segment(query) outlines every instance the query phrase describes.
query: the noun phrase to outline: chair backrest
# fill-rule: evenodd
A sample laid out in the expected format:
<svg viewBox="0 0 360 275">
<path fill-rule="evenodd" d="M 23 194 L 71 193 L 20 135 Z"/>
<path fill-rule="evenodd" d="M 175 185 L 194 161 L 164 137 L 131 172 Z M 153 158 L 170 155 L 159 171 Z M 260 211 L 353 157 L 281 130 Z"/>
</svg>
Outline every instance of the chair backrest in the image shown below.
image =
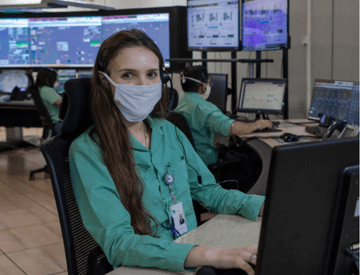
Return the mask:
<svg viewBox="0 0 360 275">
<path fill-rule="evenodd" d="M 167 116 L 167 120 L 169 121 L 177 127 L 183 132 L 190 142 L 195 150 L 196 150 L 194 140 L 192 136 L 192 135 L 189 124 L 185 116 L 179 113 L 173 112 L 172 112 Z"/>
<path fill-rule="evenodd" d="M 62 232 L 67 264 L 67 271 L 69 275 L 103 275 L 114 269 L 107 260 L 105 255 L 100 247 L 84 227 L 75 198 L 70 176 L 69 161 L 69 148 L 73 140 L 88 128 L 92 123 L 91 114 L 88 106 L 90 90 L 90 78 L 68 80 L 65 84 L 65 93 L 60 116 L 63 115 L 63 124 L 60 135 L 53 137 L 46 141 L 41 145 L 40 149 L 47 163 L 55 196 Z"/>
<path fill-rule="evenodd" d="M 41 139 L 42 142 L 47 139 L 53 136 L 54 134 L 54 129 L 52 121 L 50 116 L 43 102 L 38 89 L 35 85 L 33 85 L 28 88 L 28 93 L 30 93 L 33 99 L 38 113 L 42 123 L 43 127 L 43 133 Z"/>
</svg>

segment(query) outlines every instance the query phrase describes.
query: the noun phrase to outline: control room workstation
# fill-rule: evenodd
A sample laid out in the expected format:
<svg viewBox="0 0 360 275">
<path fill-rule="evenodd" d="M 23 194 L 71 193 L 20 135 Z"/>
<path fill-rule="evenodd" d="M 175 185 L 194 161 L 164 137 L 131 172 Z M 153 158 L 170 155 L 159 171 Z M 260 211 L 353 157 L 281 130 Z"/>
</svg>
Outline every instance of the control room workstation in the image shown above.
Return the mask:
<svg viewBox="0 0 360 275">
<path fill-rule="evenodd" d="M 229 65 L 230 70 L 209 70 L 209 81 L 212 85 L 210 95 L 206 100 L 212 103 L 227 117 L 243 123 L 251 123 L 261 119 L 272 121 L 273 126 L 244 135 L 231 137 L 215 134 L 214 144 L 219 143 L 254 157 L 254 183 L 248 193 L 266 197 L 264 215 L 255 222 L 251 222 L 239 216 L 219 215 L 173 241 L 180 243 L 194 243 L 199 245 L 230 248 L 253 244 L 259 245 L 255 275 L 285 274 L 282 269 L 297 270 L 302 274 L 317 275 L 353 275 L 359 255 L 359 165 L 359 79 L 348 80 L 314 77 L 309 107 L 301 118 L 289 118 L 290 103 L 303 104 L 291 98 L 292 80 L 289 76 L 289 53 L 291 46 L 289 0 L 208 0 L 187 0 L 185 6 L 143 8 L 76 12 L 23 13 L 0 13 L 0 126 L 6 127 L 7 132 L 5 144 L 23 140 L 22 127 L 43 127 L 33 100 L 28 91 L 35 83 L 38 70 L 45 67 L 57 72 L 56 92 L 62 97 L 66 94 L 65 83 L 72 79 L 92 78 L 92 69 L 101 44 L 113 34 L 122 30 L 135 28 L 144 31 L 158 46 L 164 59 L 164 68 L 172 76 L 168 88 L 176 88 L 181 96 L 181 86 L 176 86 L 175 77 L 187 67 L 200 62 L 207 68 L 212 63 Z M 278 51 L 281 56 L 281 72 L 277 78 L 263 77 L 261 68 L 275 60 L 263 58 L 268 51 Z M 121 266 L 107 275 L 130 274 L 183 274 L 152 268 Z M 244 274 L 237 270 L 230 273 L 212 268 L 196 268 L 190 274 Z M 255 52 L 255 59 L 237 59 L 238 52 Z M 230 53 L 231 58 L 207 58 L 210 53 Z M 248 73 L 241 75 L 238 63 L 246 64 Z M 199 51 L 201 55 L 200 59 L 193 58 Z"/>
</svg>

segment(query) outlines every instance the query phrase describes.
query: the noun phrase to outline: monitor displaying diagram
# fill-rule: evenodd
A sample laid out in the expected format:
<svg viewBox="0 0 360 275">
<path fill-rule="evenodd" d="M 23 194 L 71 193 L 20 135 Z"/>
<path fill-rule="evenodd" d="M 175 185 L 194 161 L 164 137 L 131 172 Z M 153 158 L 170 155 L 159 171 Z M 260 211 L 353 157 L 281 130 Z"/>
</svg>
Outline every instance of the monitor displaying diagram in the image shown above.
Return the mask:
<svg viewBox="0 0 360 275">
<path fill-rule="evenodd" d="M 224 50 L 237 50 L 239 47 L 239 1 L 219 0 L 188 0 L 187 18 L 188 22 L 187 26 L 188 30 L 188 49 L 191 50 L 217 51 Z"/>
</svg>

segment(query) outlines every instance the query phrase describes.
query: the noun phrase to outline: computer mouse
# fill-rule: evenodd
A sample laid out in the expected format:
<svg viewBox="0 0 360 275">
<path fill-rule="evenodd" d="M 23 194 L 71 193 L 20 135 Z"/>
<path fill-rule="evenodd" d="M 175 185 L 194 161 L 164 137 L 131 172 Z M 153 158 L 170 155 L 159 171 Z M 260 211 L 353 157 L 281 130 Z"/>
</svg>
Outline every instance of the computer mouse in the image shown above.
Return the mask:
<svg viewBox="0 0 360 275">
<path fill-rule="evenodd" d="M 285 141 L 283 142 L 294 142 L 298 141 L 299 137 L 296 135 L 289 133 L 284 133 L 279 137 Z"/>
</svg>

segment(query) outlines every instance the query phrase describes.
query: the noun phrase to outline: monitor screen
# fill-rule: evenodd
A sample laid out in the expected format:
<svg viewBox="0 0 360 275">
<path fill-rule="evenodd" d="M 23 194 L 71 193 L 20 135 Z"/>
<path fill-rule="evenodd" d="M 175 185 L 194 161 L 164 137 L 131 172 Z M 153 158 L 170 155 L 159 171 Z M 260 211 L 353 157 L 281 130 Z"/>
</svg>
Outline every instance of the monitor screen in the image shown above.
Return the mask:
<svg viewBox="0 0 360 275">
<path fill-rule="evenodd" d="M 244 51 L 259 51 L 270 50 L 289 49 L 289 9 L 288 0 L 242 0 L 242 16 L 241 25 L 242 33 L 241 31 L 242 49 Z"/>
<path fill-rule="evenodd" d="M 212 89 L 211 87 L 211 92 L 207 100 L 207 101 L 211 102 L 217 106 L 223 113 L 226 113 L 227 102 L 228 92 L 228 75 L 226 74 L 214 74 L 210 73 L 209 76 L 210 80 L 213 84 Z"/>
<path fill-rule="evenodd" d="M 0 92 L 3 93 L 7 93 L 11 94 L 11 93 L 16 86 L 20 88 L 21 89 L 26 89 L 31 83 L 29 82 L 29 78 L 24 70 L 18 70 L 4 69 L 6 70 L 1 70 L 0 75 Z"/>
<path fill-rule="evenodd" d="M 344 81 L 324 80 L 316 79 L 314 85 L 311 103 L 309 111 L 309 119 L 317 119 L 323 115 L 328 115 L 337 120 L 346 120 L 350 125 L 359 126 L 359 82 Z"/>
<path fill-rule="evenodd" d="M 0 66 L 4 67 L 9 66 L 26 67 L 30 67 L 29 36 L 29 19 L 25 18 L 0 18 Z"/>
<path fill-rule="evenodd" d="M 243 78 L 242 81 L 239 99 L 238 108 L 238 112 L 262 113 L 271 114 L 282 114 L 284 105 L 284 99 L 286 84 L 286 79 L 265 79 Z"/>
<path fill-rule="evenodd" d="M 102 41 L 101 16 L 85 16 L 80 17 L 30 18 L 30 29 L 31 55 L 32 65 L 61 66 L 83 67 L 85 66 L 92 67 L 96 58 L 97 52 Z"/>
<path fill-rule="evenodd" d="M 92 70 L 90 71 L 78 71 L 77 74 L 77 78 L 91 78 L 92 76 Z"/>
<path fill-rule="evenodd" d="M 72 69 L 61 69 L 57 71 L 58 77 L 58 86 L 54 89 L 60 94 L 61 94 L 65 91 L 64 88 L 65 82 L 71 79 L 75 79 L 76 77 L 76 70 Z"/>
<path fill-rule="evenodd" d="M 166 67 L 170 67 L 170 62 L 165 60 L 170 59 L 170 17 L 169 13 L 153 13 L 149 14 L 138 14 L 111 16 L 105 16 L 102 18 L 103 34 L 103 40 L 104 40 L 113 34 L 122 30 L 131 29 L 135 28 L 145 32 L 158 46 L 163 56 Z"/>
<path fill-rule="evenodd" d="M 239 1 L 237 0 L 232 1 L 226 0 L 187 0 L 187 18 L 188 22 L 187 26 L 188 44 L 188 50 L 213 51 L 231 50 L 234 51 L 239 49 Z"/>
</svg>

